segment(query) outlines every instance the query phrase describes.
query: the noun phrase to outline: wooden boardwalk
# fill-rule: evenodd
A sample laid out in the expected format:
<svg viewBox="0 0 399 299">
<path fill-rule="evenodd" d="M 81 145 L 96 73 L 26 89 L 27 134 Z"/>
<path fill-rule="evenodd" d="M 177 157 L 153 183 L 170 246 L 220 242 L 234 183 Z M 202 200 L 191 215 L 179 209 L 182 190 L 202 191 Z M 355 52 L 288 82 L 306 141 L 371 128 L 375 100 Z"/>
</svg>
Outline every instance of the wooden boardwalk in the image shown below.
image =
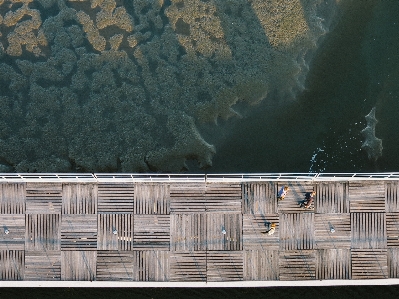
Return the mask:
<svg viewBox="0 0 399 299">
<path fill-rule="evenodd" d="M 311 179 L 307 180 L 283 179 L 203 181 L 188 180 L 152 181 L 115 180 L 111 178 L 96 181 L 62 180 L 3 180 L 0 184 L 0 280 L 55 281 L 67 280 L 106 281 L 218 282 L 223 281 L 253 281 L 399 278 L 399 180 Z M 306 192 L 317 191 L 312 209 L 304 209 L 299 206 Z M 284 200 L 277 201 L 277 191 L 286 185 L 290 189 Z M 272 236 L 265 233 L 271 223 L 276 223 L 276 231 Z"/>
</svg>

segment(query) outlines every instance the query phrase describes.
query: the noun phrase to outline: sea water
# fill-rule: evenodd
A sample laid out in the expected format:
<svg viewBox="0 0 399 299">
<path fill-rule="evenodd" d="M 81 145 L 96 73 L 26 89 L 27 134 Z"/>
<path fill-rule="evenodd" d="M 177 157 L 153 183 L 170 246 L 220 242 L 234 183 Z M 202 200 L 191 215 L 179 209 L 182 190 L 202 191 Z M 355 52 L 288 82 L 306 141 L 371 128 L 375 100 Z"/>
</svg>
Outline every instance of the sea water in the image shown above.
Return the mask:
<svg viewBox="0 0 399 299">
<path fill-rule="evenodd" d="M 211 172 L 359 172 L 398 171 L 399 167 L 399 103 L 399 52 L 399 1 L 386 1 L 349 1 L 343 6 L 344 12 L 335 29 L 330 32 L 318 51 L 310 67 L 310 71 L 305 84 L 305 91 L 300 94 L 295 102 L 272 111 L 266 104 L 249 117 L 240 121 L 228 138 L 218 149 Z M 376 161 L 368 159 L 367 152 L 361 149 L 364 140 L 361 132 L 367 125 L 365 116 L 376 106 L 376 137 L 382 139 L 382 156 Z"/>
</svg>

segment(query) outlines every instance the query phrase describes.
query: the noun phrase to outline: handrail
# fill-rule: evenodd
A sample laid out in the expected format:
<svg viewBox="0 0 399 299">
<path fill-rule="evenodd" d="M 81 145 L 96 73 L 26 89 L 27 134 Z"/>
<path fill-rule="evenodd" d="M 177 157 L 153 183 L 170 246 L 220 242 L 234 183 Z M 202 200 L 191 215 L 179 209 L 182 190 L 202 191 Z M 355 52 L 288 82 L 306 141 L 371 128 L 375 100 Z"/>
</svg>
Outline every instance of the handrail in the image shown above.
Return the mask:
<svg viewBox="0 0 399 299">
<path fill-rule="evenodd" d="M 387 172 L 385 173 L 241 173 L 219 174 L 176 174 L 136 173 L 0 173 L 0 182 L 91 182 L 95 183 L 116 182 L 201 182 L 205 183 L 230 182 L 249 182 L 272 181 L 340 181 L 377 180 L 399 180 L 399 172 Z"/>
</svg>

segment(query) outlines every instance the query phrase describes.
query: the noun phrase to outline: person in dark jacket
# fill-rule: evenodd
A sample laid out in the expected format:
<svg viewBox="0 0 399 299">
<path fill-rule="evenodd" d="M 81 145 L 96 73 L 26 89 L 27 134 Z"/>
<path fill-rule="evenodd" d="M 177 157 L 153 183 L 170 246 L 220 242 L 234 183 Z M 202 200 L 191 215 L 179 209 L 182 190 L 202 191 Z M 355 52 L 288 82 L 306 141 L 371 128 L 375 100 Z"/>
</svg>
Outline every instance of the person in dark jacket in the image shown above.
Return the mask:
<svg viewBox="0 0 399 299">
<path fill-rule="evenodd" d="M 305 195 L 305 199 L 300 205 L 300 207 L 303 207 L 309 209 L 311 208 L 311 204 L 312 204 L 314 200 L 314 196 L 316 195 L 316 192 L 314 191 L 310 192 L 307 192 Z"/>
</svg>

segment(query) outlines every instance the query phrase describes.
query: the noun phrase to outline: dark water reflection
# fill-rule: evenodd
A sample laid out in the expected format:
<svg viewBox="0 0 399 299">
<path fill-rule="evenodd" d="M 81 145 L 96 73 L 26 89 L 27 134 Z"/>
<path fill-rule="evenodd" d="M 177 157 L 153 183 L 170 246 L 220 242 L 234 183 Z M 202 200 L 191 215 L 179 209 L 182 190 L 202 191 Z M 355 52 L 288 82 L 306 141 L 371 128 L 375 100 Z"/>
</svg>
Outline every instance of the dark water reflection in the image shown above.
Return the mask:
<svg viewBox="0 0 399 299">
<path fill-rule="evenodd" d="M 344 299 L 355 298 L 360 298 L 364 299 L 373 298 L 397 298 L 399 291 L 399 286 L 352 286 L 348 287 L 299 287 L 277 288 L 211 288 L 207 289 L 199 288 L 141 288 L 131 289 L 125 288 L 113 289 L 109 288 L 105 289 L 94 289 L 90 288 L 84 289 L 73 288 L 59 289 L 29 289 L 25 288 L 21 289 L 0 289 L 1 298 L 82 298 L 84 299 L 99 298 L 127 299 L 132 298 L 138 299 L 143 298 L 172 298 L 176 299 L 183 298 L 207 298 L 211 299 L 232 298 L 312 298 L 335 299 L 340 298 Z"/>
</svg>

